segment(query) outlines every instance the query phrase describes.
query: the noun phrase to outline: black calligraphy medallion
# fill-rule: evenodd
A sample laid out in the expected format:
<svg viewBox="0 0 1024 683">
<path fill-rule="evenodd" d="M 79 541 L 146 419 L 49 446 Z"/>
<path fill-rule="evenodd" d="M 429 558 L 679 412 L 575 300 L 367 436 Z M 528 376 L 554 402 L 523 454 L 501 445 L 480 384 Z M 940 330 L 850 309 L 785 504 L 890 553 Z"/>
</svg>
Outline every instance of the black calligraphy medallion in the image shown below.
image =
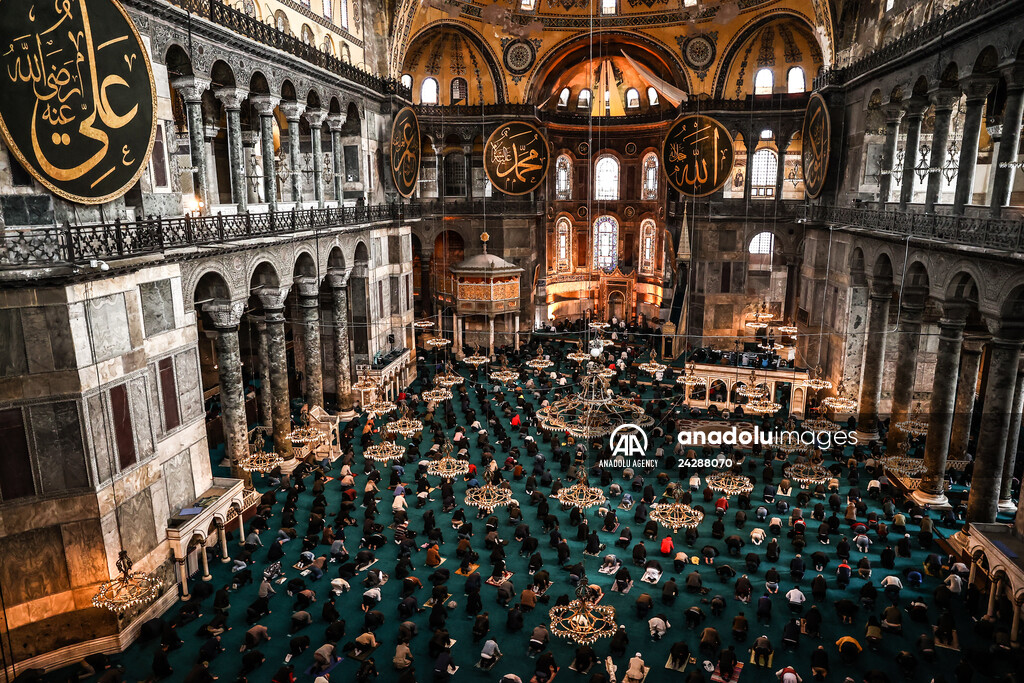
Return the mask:
<svg viewBox="0 0 1024 683">
<path fill-rule="evenodd" d="M 21 164 L 43 185 L 65 199 L 90 205 L 118 198 L 133 186 L 147 165 L 156 129 L 156 93 L 148 54 L 133 23 L 116 0 L 66 0 L 62 2 L 36 2 L 32 0 L 6 0 L 0 25 L 0 53 L 3 64 L 4 97 L 0 98 L 0 134 Z"/>
<path fill-rule="evenodd" d="M 511 121 L 500 126 L 489 136 L 484 149 L 484 168 L 493 187 L 508 195 L 522 195 L 534 191 L 544 180 L 548 165 L 548 146 L 543 134 L 532 124 L 522 121 Z"/>
<path fill-rule="evenodd" d="M 411 197 L 415 191 L 420 170 L 421 154 L 420 134 L 418 120 L 414 111 L 409 107 L 405 107 L 396 114 L 392 126 L 390 143 L 391 165 L 393 178 L 398 192 L 404 197 Z"/>
<path fill-rule="evenodd" d="M 665 139 L 662 156 L 670 184 L 677 190 L 687 196 L 707 196 L 720 188 L 729 180 L 735 159 L 732 136 L 723 124 L 712 118 L 701 115 L 690 115 L 677 120 L 670 129 Z"/>
<path fill-rule="evenodd" d="M 801 139 L 802 151 L 801 156 L 805 193 L 811 199 L 817 198 L 823 189 L 828 169 L 831 130 L 829 112 L 822 96 L 816 93 L 811 95 L 805 113 Z"/>
</svg>

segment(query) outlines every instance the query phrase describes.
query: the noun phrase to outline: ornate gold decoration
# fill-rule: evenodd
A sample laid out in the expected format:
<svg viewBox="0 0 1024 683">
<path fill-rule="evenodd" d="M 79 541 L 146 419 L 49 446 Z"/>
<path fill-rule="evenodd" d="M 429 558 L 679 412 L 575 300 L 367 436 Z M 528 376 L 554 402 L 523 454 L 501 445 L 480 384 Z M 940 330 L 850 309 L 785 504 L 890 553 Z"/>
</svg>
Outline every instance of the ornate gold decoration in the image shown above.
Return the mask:
<svg viewBox="0 0 1024 683">
<path fill-rule="evenodd" d="M 705 386 L 707 383 L 707 378 L 696 376 L 696 370 L 695 363 L 691 361 L 685 373 L 680 375 L 676 379 L 677 384 L 684 384 L 687 386 Z"/>
<path fill-rule="evenodd" d="M 743 493 L 748 493 L 753 490 L 753 483 L 749 478 L 743 475 L 734 474 L 725 470 L 724 472 L 718 472 L 708 476 L 707 480 L 707 484 L 712 490 L 731 495 L 737 495 Z"/>
<path fill-rule="evenodd" d="M 365 458 L 378 462 L 388 462 L 388 461 L 401 458 L 405 454 L 405 449 L 392 441 L 383 440 L 381 443 L 374 444 L 364 449 L 363 454 Z"/>
<path fill-rule="evenodd" d="M 798 329 L 796 326 L 784 325 L 777 328 L 780 333 L 786 336 L 792 336 L 798 334 Z"/>
<path fill-rule="evenodd" d="M 676 486 L 673 493 L 675 501 L 671 503 L 656 503 L 651 506 L 649 513 L 650 518 L 675 533 L 681 528 L 696 528 L 704 518 L 704 513 L 682 502 L 682 497 L 684 490 L 681 486 Z"/>
<path fill-rule="evenodd" d="M 447 480 L 454 480 L 456 477 L 463 476 L 469 472 L 469 462 L 451 456 L 454 449 L 452 442 L 446 438 L 441 448 L 442 452 L 442 457 L 431 460 L 428 464 L 427 469 L 428 475 L 437 476 Z"/>
<path fill-rule="evenodd" d="M 765 398 L 756 398 L 743 405 L 744 411 L 758 414 L 773 414 L 782 408 L 781 404 Z"/>
<path fill-rule="evenodd" d="M 916 437 L 921 437 L 926 435 L 928 430 L 928 421 L 922 410 L 922 406 L 920 402 L 917 402 L 912 412 L 908 415 L 906 419 L 895 423 L 894 427 L 904 434 Z"/>
<path fill-rule="evenodd" d="M 537 420 L 540 427 L 552 431 L 563 431 L 575 437 L 587 439 L 609 435 L 618 425 L 630 423 L 643 427 L 651 426 L 654 421 L 642 408 L 609 390 L 607 377 L 602 376 L 602 370 L 592 362 L 581 382 L 582 386 L 580 392 L 561 397 L 537 411 Z"/>
<path fill-rule="evenodd" d="M 413 322 L 413 326 L 419 329 L 432 329 L 435 325 L 435 321 L 428 319 L 421 319 Z"/>
<path fill-rule="evenodd" d="M 306 412 L 301 415 L 302 422 L 302 426 L 293 428 L 288 434 L 288 438 L 294 443 L 313 444 L 325 443 L 328 437 L 326 433 L 318 428 L 310 426 L 309 421 L 309 414 Z"/>
<path fill-rule="evenodd" d="M 506 486 L 495 485 L 487 481 L 484 486 L 468 489 L 465 498 L 466 504 L 476 507 L 486 512 L 492 512 L 495 508 L 505 506 L 512 502 L 512 490 Z"/>
<path fill-rule="evenodd" d="M 504 194 L 513 195 L 523 195 L 533 191 L 541 184 L 546 176 L 549 159 L 548 145 L 543 133 L 534 125 L 525 121 L 513 120 L 499 125 L 488 138 L 485 144 L 483 154 L 485 172 L 493 187 Z"/>
<path fill-rule="evenodd" d="M 421 139 L 417 116 L 411 107 L 404 107 L 396 113 L 393 121 L 390 138 L 391 162 L 392 175 L 397 190 L 401 196 L 408 198 L 414 194 L 419 176 L 421 160 Z"/>
<path fill-rule="evenodd" d="M 394 420 L 387 423 L 384 428 L 386 432 L 394 434 L 396 433 L 408 438 L 423 430 L 423 424 L 420 420 L 409 417 L 408 409 L 406 409 L 398 420 Z"/>
<path fill-rule="evenodd" d="M 655 353 L 652 351 L 650 355 L 650 360 L 639 365 L 640 369 L 652 375 L 656 375 L 660 372 L 664 372 L 667 366 L 656 361 Z"/>
<path fill-rule="evenodd" d="M 397 408 L 396 404 L 391 401 L 384 399 L 379 399 L 371 402 L 363 408 L 365 412 L 372 417 L 380 417 L 394 412 Z"/>
<path fill-rule="evenodd" d="M 824 484 L 831 480 L 833 476 L 831 472 L 820 465 L 802 463 L 790 465 L 786 471 L 789 478 L 797 482 L 805 488 L 812 485 Z"/>
<path fill-rule="evenodd" d="M 581 645 L 589 645 L 604 637 L 610 637 L 616 632 L 615 609 L 608 605 L 593 604 L 589 597 L 589 582 L 585 573 L 580 578 L 576 588 L 576 598 L 565 605 L 552 607 L 549 611 L 551 622 L 550 631 L 558 636 L 569 639 Z"/>
<path fill-rule="evenodd" d="M 432 347 L 430 348 L 438 349 L 446 347 L 452 343 L 449 339 L 442 337 L 432 337 L 425 342 L 427 346 Z"/>
<path fill-rule="evenodd" d="M 455 372 L 450 362 L 446 362 L 444 366 L 444 372 L 435 376 L 434 380 L 436 384 L 442 387 L 450 388 L 454 386 L 463 384 L 464 380 L 463 376 Z"/>
<path fill-rule="evenodd" d="M 824 98 L 819 93 L 812 93 L 805 110 L 801 141 L 801 157 L 805 191 L 809 199 L 817 198 L 824 187 L 827 175 L 830 150 L 831 125 L 829 112 Z"/>
<path fill-rule="evenodd" d="M 766 384 L 757 382 L 756 373 L 752 370 L 749 376 L 748 382 L 741 386 L 737 386 L 735 390 L 738 395 L 752 399 L 766 398 L 769 393 L 769 389 Z M 745 410 L 749 403 L 744 406 Z"/>
<path fill-rule="evenodd" d="M 528 367 L 538 371 L 542 371 L 554 365 L 554 362 L 544 357 L 541 352 L 534 358 L 526 361 L 525 365 Z"/>
<path fill-rule="evenodd" d="M 256 431 L 253 441 L 249 446 L 247 454 L 237 463 L 240 468 L 247 472 L 256 472 L 267 473 L 271 471 L 282 463 L 283 459 L 276 451 L 265 451 L 265 440 L 261 431 Z"/>
<path fill-rule="evenodd" d="M 604 493 L 600 488 L 588 486 L 586 475 L 582 471 L 574 484 L 562 488 L 555 494 L 558 501 L 564 506 L 575 507 L 582 511 L 602 504 L 607 500 Z"/>
<path fill-rule="evenodd" d="M 488 376 L 493 380 L 505 384 L 516 381 L 519 377 L 518 371 L 513 370 L 508 367 L 506 361 L 503 361 L 501 369 L 491 372 Z"/>
<path fill-rule="evenodd" d="M 826 397 L 820 403 L 825 407 L 836 412 L 843 413 L 851 412 L 857 408 L 857 401 L 847 395 L 846 388 L 842 380 L 838 385 L 836 395 Z"/>
<path fill-rule="evenodd" d="M 120 550 L 116 566 L 120 575 L 101 584 L 91 600 L 94 607 L 107 609 L 117 614 L 121 614 L 134 607 L 152 602 L 158 596 L 162 584 L 161 580 L 150 574 L 132 571 L 133 564 L 126 550 Z"/>
</svg>

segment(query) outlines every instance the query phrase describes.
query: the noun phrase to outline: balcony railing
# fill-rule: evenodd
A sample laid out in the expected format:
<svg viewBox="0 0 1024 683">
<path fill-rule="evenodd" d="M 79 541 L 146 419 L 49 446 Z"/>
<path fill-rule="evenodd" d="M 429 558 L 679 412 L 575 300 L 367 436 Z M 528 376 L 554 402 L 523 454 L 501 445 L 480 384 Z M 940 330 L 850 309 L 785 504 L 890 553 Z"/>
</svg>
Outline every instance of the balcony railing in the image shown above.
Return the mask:
<svg viewBox="0 0 1024 683">
<path fill-rule="evenodd" d="M 225 243 L 239 240 L 323 230 L 375 222 L 420 217 L 421 211 L 417 205 L 383 204 L 364 207 L 347 207 L 193 217 L 153 218 L 129 222 L 76 226 L 64 225 L 59 227 L 10 230 L 4 233 L 0 255 L 0 265 L 30 267 L 76 263 L 95 259 L 106 260 L 160 253 L 170 249 Z"/>
<path fill-rule="evenodd" d="M 811 220 L 841 227 L 855 227 L 913 237 L 970 246 L 1017 252 L 1024 250 L 1024 219 L 1003 219 L 897 211 L 851 207 L 813 206 L 810 215 Z"/>
<path fill-rule="evenodd" d="M 415 204 L 421 211 L 422 215 L 440 217 L 446 215 L 456 216 L 465 215 L 482 215 L 486 212 L 488 216 L 537 215 L 543 213 L 545 207 L 544 202 L 523 200 L 505 200 L 498 198 L 474 198 L 468 199 L 422 201 Z"/>
</svg>

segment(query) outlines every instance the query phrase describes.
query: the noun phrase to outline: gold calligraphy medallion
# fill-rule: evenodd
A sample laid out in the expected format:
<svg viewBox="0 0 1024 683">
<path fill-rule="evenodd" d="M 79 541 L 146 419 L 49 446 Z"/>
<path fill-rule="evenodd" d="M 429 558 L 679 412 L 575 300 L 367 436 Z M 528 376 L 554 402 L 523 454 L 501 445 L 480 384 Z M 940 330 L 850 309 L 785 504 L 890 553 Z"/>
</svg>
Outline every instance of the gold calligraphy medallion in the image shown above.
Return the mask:
<svg viewBox="0 0 1024 683">
<path fill-rule="evenodd" d="M 404 107 L 395 116 L 391 130 L 390 147 L 391 166 L 392 174 L 397 190 L 402 197 L 410 198 L 415 191 L 421 166 L 421 150 L 420 131 L 416 114 L 411 107 Z"/>
<path fill-rule="evenodd" d="M 663 144 L 662 157 L 668 180 L 673 187 L 686 196 L 697 197 L 709 195 L 721 188 L 729 180 L 735 160 L 733 139 L 727 128 L 717 120 L 703 115 L 690 115 L 677 120 L 670 129 Z"/>
<path fill-rule="evenodd" d="M 507 195 L 523 195 L 533 191 L 543 182 L 547 172 L 549 159 L 547 142 L 540 130 L 533 125 L 524 121 L 511 121 L 500 126 L 490 135 L 484 147 L 484 166 L 487 176 L 493 187 Z"/>
<path fill-rule="evenodd" d="M 814 93 L 810 98 L 805 112 L 801 140 L 802 149 L 801 158 L 806 197 L 813 199 L 819 196 L 824 187 L 827 174 L 830 149 L 830 137 L 831 131 L 830 118 L 826 103 L 820 94 Z"/>
<path fill-rule="evenodd" d="M 7 0 L 0 25 L 0 55 L 4 96 L 0 100 L 0 134 L 16 158 L 40 183 L 59 196 L 82 204 L 97 204 L 119 198 L 135 184 L 148 163 L 156 130 L 156 92 L 148 53 L 132 21 L 116 0 L 67 0 L 39 4 L 30 0 Z"/>
</svg>

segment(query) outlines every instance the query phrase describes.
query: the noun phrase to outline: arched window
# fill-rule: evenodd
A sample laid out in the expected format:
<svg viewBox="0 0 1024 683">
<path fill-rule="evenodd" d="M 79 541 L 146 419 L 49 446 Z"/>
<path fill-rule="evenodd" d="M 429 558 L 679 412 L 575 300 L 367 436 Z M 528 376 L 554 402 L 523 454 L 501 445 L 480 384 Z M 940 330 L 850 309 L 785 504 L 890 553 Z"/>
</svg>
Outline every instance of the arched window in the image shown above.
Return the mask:
<svg viewBox="0 0 1024 683">
<path fill-rule="evenodd" d="M 533 11 L 536 6 L 536 0 L 521 0 L 520 6 L 522 11 Z"/>
<path fill-rule="evenodd" d="M 278 31 L 288 34 L 290 31 L 289 23 L 287 17 L 283 11 L 279 10 L 274 14 L 275 21 L 275 25 Z"/>
<path fill-rule="evenodd" d="M 577 107 L 580 109 L 589 109 L 591 105 L 591 91 L 588 89 L 584 89 L 579 92 Z"/>
<path fill-rule="evenodd" d="M 595 199 L 600 200 L 617 200 L 619 197 L 619 162 L 615 157 L 609 156 L 603 156 L 597 160 L 595 167 Z"/>
<path fill-rule="evenodd" d="M 568 154 L 564 154 L 559 156 L 556 162 L 556 182 L 555 186 L 556 194 L 556 200 L 572 200 L 572 163 Z"/>
<path fill-rule="evenodd" d="M 304 24 L 301 30 L 301 34 L 302 42 L 310 46 L 315 46 L 315 37 L 312 30 L 308 25 Z"/>
<path fill-rule="evenodd" d="M 659 103 L 659 96 L 657 91 L 653 86 L 647 88 L 647 95 L 649 102 L 649 106 L 657 106 Z"/>
<path fill-rule="evenodd" d="M 752 197 L 767 198 L 774 196 L 778 164 L 778 157 L 773 150 L 765 148 L 759 150 L 753 155 L 751 183 L 751 189 Z"/>
<path fill-rule="evenodd" d="M 640 105 L 639 92 L 636 88 L 629 88 L 626 93 L 626 106 L 630 109 L 639 108 Z"/>
<path fill-rule="evenodd" d="M 460 152 L 446 154 L 443 161 L 444 191 L 444 197 L 465 197 L 467 193 L 466 170 L 466 159 L 464 154 Z"/>
<path fill-rule="evenodd" d="M 756 72 L 754 82 L 754 94 L 759 95 L 772 94 L 774 86 L 774 77 L 771 68 L 762 68 Z"/>
<path fill-rule="evenodd" d="M 436 79 L 427 77 L 423 82 L 421 86 L 421 94 L 420 96 L 421 104 L 438 104 L 438 84 Z"/>
<path fill-rule="evenodd" d="M 564 108 L 568 106 L 569 99 L 571 94 L 570 88 L 566 87 L 561 90 L 557 103 L 558 108 Z"/>
<path fill-rule="evenodd" d="M 792 67 L 788 72 L 787 77 L 788 93 L 801 93 L 806 91 L 806 84 L 805 75 L 803 69 L 799 67 Z"/>
<path fill-rule="evenodd" d="M 468 84 L 465 78 L 460 77 L 452 78 L 450 89 L 450 104 L 458 104 L 466 101 L 468 96 Z"/>
<path fill-rule="evenodd" d="M 343 43 L 341 47 L 341 58 L 343 62 L 347 63 L 351 63 L 351 56 L 350 49 L 348 45 Z"/>
<path fill-rule="evenodd" d="M 566 217 L 560 217 L 556 224 L 556 268 L 558 272 L 569 272 L 571 268 L 571 223 Z"/>
<path fill-rule="evenodd" d="M 324 41 L 323 50 L 328 54 L 333 56 L 335 53 L 333 40 L 330 36 L 326 36 Z"/>
<path fill-rule="evenodd" d="M 757 255 L 764 255 L 772 253 L 774 246 L 774 233 L 767 231 L 756 234 L 751 241 L 748 250 L 750 254 Z"/>
<path fill-rule="evenodd" d="M 597 270 L 613 270 L 617 264 L 618 224 L 615 218 L 610 216 L 601 216 L 594 222 L 594 265 Z"/>
<path fill-rule="evenodd" d="M 411 90 L 413 85 L 413 77 L 409 74 L 403 74 L 401 77 L 401 82 L 402 86 Z"/>
<path fill-rule="evenodd" d="M 601 11 L 602 15 L 615 15 L 617 7 L 616 4 L 616 0 L 601 0 Z"/>
<path fill-rule="evenodd" d="M 644 156 L 642 164 L 643 173 L 641 200 L 656 200 L 658 193 L 658 178 L 659 174 L 658 163 L 658 158 L 656 152 L 650 152 Z"/>
<path fill-rule="evenodd" d="M 339 25 L 347 29 L 348 25 L 348 0 L 338 0 L 339 20 Z"/>
<path fill-rule="evenodd" d="M 332 0 L 323 0 L 323 16 L 329 20 L 333 19 L 332 10 Z"/>
<path fill-rule="evenodd" d="M 642 273 L 653 274 L 654 268 L 654 248 L 656 232 L 656 225 L 653 219 L 646 219 L 641 223 L 640 240 L 640 269 Z"/>
</svg>

